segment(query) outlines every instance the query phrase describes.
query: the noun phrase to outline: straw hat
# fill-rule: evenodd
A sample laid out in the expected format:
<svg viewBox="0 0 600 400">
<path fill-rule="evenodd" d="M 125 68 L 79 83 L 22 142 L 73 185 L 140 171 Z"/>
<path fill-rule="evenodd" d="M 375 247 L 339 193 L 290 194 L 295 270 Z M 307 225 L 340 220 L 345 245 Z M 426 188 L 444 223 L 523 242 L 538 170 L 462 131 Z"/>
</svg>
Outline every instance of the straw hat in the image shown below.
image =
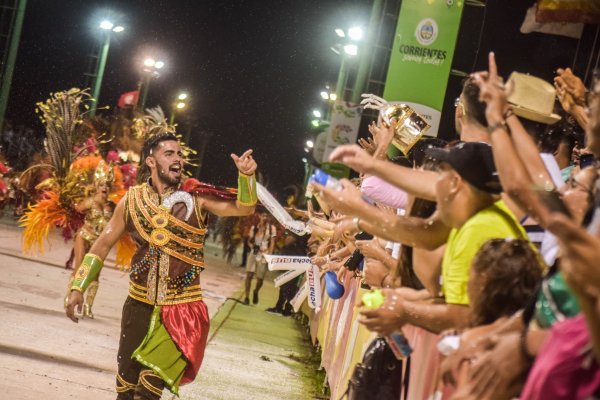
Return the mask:
<svg viewBox="0 0 600 400">
<path fill-rule="evenodd" d="M 530 120 L 546 124 L 553 124 L 560 120 L 560 116 L 552 112 L 554 107 L 556 92 L 553 85 L 539 78 L 530 75 L 517 72 L 513 72 L 510 76 L 506 85 L 509 95 L 507 100 L 511 104 L 513 112 L 518 116 Z"/>
</svg>

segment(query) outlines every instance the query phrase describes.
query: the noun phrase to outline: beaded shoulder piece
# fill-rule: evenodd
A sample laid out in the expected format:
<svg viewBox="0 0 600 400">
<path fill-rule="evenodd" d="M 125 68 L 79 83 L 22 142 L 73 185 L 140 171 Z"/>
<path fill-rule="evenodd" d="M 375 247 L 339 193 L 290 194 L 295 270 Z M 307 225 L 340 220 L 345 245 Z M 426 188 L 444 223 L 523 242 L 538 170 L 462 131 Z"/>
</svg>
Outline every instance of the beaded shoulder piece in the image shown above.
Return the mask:
<svg viewBox="0 0 600 400">
<path fill-rule="evenodd" d="M 130 188 L 128 193 L 127 206 L 128 213 L 138 234 L 152 245 L 167 254 L 195 266 L 203 266 L 203 246 L 206 229 L 193 226 L 169 213 L 169 207 L 160 204 L 159 196 L 145 183 Z M 188 210 L 188 217 L 190 211 L 187 203 Z"/>
</svg>

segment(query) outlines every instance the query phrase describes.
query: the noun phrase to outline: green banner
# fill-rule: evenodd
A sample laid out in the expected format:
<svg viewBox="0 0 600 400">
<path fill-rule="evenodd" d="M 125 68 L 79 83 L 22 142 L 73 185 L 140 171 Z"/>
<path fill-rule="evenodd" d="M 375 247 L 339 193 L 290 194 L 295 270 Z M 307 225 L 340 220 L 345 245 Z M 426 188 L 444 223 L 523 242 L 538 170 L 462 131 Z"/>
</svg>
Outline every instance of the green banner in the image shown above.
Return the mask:
<svg viewBox="0 0 600 400">
<path fill-rule="evenodd" d="M 402 0 L 402 3 L 395 35 L 383 97 L 388 101 L 406 103 L 428 120 L 432 126 L 427 135 L 437 135 L 443 104 L 462 12 L 464 4 L 464 0 Z"/>
</svg>

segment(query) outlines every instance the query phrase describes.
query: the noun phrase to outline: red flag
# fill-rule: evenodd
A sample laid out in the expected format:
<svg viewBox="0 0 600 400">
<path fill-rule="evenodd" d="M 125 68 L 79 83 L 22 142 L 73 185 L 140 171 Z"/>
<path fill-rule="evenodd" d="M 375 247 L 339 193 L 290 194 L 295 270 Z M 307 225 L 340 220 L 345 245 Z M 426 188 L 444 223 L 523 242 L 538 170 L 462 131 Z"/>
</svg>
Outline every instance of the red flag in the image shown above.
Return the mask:
<svg viewBox="0 0 600 400">
<path fill-rule="evenodd" d="M 130 106 L 133 106 L 137 105 L 138 100 L 139 96 L 139 91 L 135 90 L 137 91 L 132 91 L 124 93 L 120 96 L 118 103 L 118 107 L 123 108 Z"/>
</svg>

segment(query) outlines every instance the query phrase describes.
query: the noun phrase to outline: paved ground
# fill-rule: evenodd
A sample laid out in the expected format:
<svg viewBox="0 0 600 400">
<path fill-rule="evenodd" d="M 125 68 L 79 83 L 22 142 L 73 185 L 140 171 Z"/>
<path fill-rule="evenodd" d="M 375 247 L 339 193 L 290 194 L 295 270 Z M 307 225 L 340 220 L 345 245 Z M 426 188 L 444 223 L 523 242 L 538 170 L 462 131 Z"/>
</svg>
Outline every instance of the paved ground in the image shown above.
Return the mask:
<svg viewBox="0 0 600 400">
<path fill-rule="evenodd" d="M 0 333 L 0 398 L 29 400 L 38 399 L 50 400 L 71 398 L 84 399 L 114 399 L 113 389 L 122 302 L 126 297 L 127 279 L 121 271 L 104 268 L 94 310 L 96 318 L 74 324 L 63 315 L 62 303 L 69 272 L 62 267 L 71 249 L 58 238 L 52 239 L 52 247 L 41 257 L 23 257 L 20 252 L 20 229 L 13 225 L 1 224 L 0 230 L 0 311 L 2 318 Z M 207 252 L 207 268 L 201 277 L 206 300 L 212 320 L 211 335 L 204 363 L 197 381 L 181 389 L 181 399 L 313 399 L 311 392 L 316 385 L 312 377 L 314 368 L 307 366 L 311 351 L 298 324 L 294 320 L 265 313 L 264 309 L 274 303 L 275 289 L 267 284 L 258 306 L 243 306 L 235 300 L 225 300 L 238 294 L 243 281 L 243 269 L 228 265 L 215 255 L 217 250 L 209 248 Z M 162 399 L 171 399 L 172 395 L 165 393 Z"/>
</svg>

